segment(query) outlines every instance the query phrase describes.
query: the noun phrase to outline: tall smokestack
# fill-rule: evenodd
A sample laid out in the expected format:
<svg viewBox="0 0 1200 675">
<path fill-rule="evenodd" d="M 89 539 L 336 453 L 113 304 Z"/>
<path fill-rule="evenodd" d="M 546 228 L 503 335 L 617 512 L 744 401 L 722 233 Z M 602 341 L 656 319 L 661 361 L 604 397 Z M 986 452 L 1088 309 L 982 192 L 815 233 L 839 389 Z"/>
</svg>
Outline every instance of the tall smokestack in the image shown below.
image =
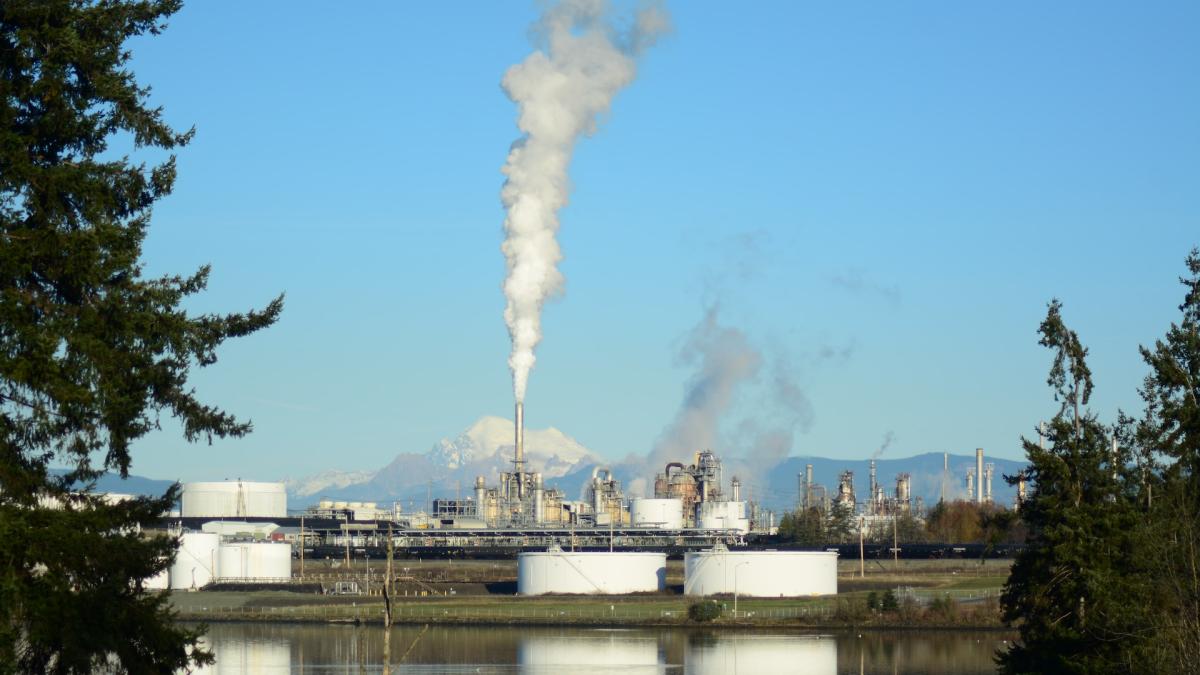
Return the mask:
<svg viewBox="0 0 1200 675">
<path fill-rule="evenodd" d="M 523 402 L 517 401 L 515 408 L 515 454 L 514 458 L 515 474 L 518 490 L 518 498 L 524 498 L 524 456 L 523 441 L 524 435 L 523 412 Z"/>
<path fill-rule="evenodd" d="M 948 452 L 944 452 L 943 463 L 943 471 L 941 485 L 941 490 L 939 502 L 944 504 L 945 498 L 945 494 L 948 477 Z"/>
<path fill-rule="evenodd" d="M 813 465 L 811 464 L 806 464 L 805 473 L 805 489 L 804 493 L 805 501 L 805 507 L 810 508 L 813 506 L 812 501 L 813 473 Z"/>
<path fill-rule="evenodd" d="M 873 510 L 876 506 L 877 479 L 876 481 L 876 463 L 874 459 L 870 459 L 869 470 L 870 494 L 868 504 Z"/>
<path fill-rule="evenodd" d="M 975 473 L 976 479 L 976 499 L 977 503 L 982 505 L 984 502 L 984 457 L 982 448 L 977 448 L 976 453 L 976 469 Z"/>
</svg>

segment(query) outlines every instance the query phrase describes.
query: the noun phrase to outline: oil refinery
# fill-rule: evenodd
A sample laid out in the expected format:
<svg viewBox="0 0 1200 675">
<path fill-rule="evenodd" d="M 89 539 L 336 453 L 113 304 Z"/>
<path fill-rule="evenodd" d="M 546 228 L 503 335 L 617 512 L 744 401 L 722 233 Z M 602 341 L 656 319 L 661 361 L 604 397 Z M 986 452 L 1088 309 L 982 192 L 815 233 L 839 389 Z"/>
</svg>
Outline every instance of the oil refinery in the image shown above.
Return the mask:
<svg viewBox="0 0 1200 675">
<path fill-rule="evenodd" d="M 237 480 L 185 483 L 179 510 L 164 521 L 166 529 L 181 539 L 180 555 L 163 579 L 153 582 L 165 588 L 192 589 L 211 584 L 273 583 L 290 578 L 292 561 L 381 559 L 387 550 L 402 558 L 517 557 L 519 594 L 656 592 L 662 589 L 666 557 L 684 558 L 687 595 L 725 594 L 745 576 L 745 594 L 774 597 L 836 593 L 837 555 L 862 555 L 835 545 L 824 551 L 766 550 L 761 542 L 774 533 L 774 515 L 743 498 L 743 483 L 735 476 L 725 481 L 721 459 L 710 449 L 697 450 L 691 457 L 668 462 L 652 478 L 653 494 L 629 498 L 609 467 L 594 466 L 577 500 L 551 485 L 526 463 L 523 404 L 516 404 L 512 464 L 492 485 L 480 474 L 466 496 L 430 498 L 429 510 L 404 511 L 398 503 L 320 499 L 315 505 L 289 513 L 284 484 Z M 899 472 L 887 488 L 872 458 L 864 498 L 858 497 L 853 470 L 841 471 L 832 490 L 817 482 L 812 463 L 798 477 L 797 509 L 817 509 L 826 514 L 842 511 L 861 533 L 891 532 L 898 518 L 925 518 L 925 504 L 920 496 L 914 497 L 911 473 Z M 993 470 L 980 449 L 967 476 L 971 501 L 990 502 Z M 943 486 L 951 482 L 945 456 Z"/>
</svg>

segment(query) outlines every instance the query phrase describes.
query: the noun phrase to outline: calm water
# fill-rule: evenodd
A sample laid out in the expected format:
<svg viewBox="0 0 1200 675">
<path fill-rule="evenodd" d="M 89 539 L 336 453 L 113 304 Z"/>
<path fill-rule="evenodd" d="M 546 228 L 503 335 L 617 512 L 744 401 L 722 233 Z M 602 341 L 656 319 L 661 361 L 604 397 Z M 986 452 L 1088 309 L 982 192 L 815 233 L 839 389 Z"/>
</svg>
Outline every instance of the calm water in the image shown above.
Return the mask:
<svg viewBox="0 0 1200 675">
<path fill-rule="evenodd" d="M 404 626 L 391 629 L 390 646 L 393 673 L 567 673 L 578 675 L 597 673 L 747 673 L 758 675 L 777 673 L 810 673 L 816 675 L 843 673 L 992 673 L 992 653 L 1004 646 L 1005 634 L 985 632 L 876 633 L 825 635 L 778 632 L 730 632 L 684 629 L 620 629 L 508 627 L 437 627 Z M 383 669 L 385 635 L 382 627 L 247 623 L 211 625 L 207 640 L 218 661 L 204 672 L 208 675 L 264 673 L 380 673 Z"/>
</svg>

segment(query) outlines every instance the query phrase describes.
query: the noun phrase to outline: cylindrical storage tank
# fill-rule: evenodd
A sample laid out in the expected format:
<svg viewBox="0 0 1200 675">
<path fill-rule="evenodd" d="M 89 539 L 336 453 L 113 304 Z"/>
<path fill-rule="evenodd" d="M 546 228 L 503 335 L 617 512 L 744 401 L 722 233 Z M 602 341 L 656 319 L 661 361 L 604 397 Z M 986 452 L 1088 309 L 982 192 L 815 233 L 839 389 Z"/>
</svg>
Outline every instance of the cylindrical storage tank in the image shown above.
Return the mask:
<svg viewBox="0 0 1200 675">
<path fill-rule="evenodd" d="M 231 581 L 250 581 L 263 582 L 288 580 L 291 576 L 291 544 L 276 542 L 231 542 L 220 545 L 218 559 L 219 579 Z"/>
<path fill-rule="evenodd" d="M 717 639 L 705 639 L 689 640 L 684 659 L 686 672 L 690 675 L 723 675 L 727 673 L 755 673 L 800 672 L 815 675 L 834 675 L 838 672 L 837 643 L 835 638 L 829 636 L 773 635 L 724 633 Z"/>
<path fill-rule="evenodd" d="M 335 501 L 333 504 L 333 508 L 341 510 L 348 508 L 348 501 Z"/>
<path fill-rule="evenodd" d="M 189 532 L 181 535 L 180 542 L 175 561 L 169 569 L 169 584 L 171 589 L 201 588 L 217 577 L 219 568 L 218 551 L 220 541 L 217 533 Z"/>
<path fill-rule="evenodd" d="M 708 501 L 698 504 L 697 527 L 704 529 L 736 530 L 746 534 L 749 530 L 749 521 L 745 515 L 745 502 L 737 501 Z"/>
<path fill-rule="evenodd" d="M 662 553 L 624 552 L 575 552 L 549 551 L 547 552 L 521 553 L 518 557 L 518 593 L 522 595 L 565 594 L 619 594 L 662 591 L 665 587 L 666 555 Z"/>
<path fill-rule="evenodd" d="M 319 501 L 318 508 L 323 509 L 329 509 L 333 508 L 334 501 L 327 499 L 323 499 Z"/>
<path fill-rule="evenodd" d="M 790 597 L 820 595 L 832 595 L 837 593 L 837 552 L 779 551 L 737 551 L 710 550 L 685 553 L 685 596 L 704 596 L 722 594 L 763 597 Z"/>
<path fill-rule="evenodd" d="M 237 518 L 242 517 L 287 517 L 286 489 L 283 483 L 252 482 L 246 481 L 211 482 L 188 483 L 183 486 L 181 512 L 183 517 Z"/>
<path fill-rule="evenodd" d="M 657 498 L 653 499 L 645 498 L 632 500 L 631 516 L 633 527 L 642 527 L 674 530 L 683 529 L 683 511 L 682 502 L 678 499 Z"/>
</svg>

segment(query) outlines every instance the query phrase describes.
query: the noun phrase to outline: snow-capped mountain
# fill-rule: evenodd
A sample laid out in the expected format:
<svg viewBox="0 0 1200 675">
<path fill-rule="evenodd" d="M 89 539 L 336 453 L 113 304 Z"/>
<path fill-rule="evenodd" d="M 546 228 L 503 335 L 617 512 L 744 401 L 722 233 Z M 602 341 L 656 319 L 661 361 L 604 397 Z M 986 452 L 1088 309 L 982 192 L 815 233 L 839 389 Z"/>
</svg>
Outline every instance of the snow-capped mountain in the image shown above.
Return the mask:
<svg viewBox="0 0 1200 675">
<path fill-rule="evenodd" d="M 435 443 L 427 455 L 436 464 L 451 470 L 482 464 L 491 465 L 497 473 L 505 467 L 510 467 L 515 451 L 515 432 L 513 420 L 486 415 L 453 439 L 444 438 Z M 525 429 L 525 457 L 527 470 L 542 472 L 546 478 L 559 477 L 583 460 L 599 461 L 590 451 L 576 440 L 554 427 L 542 430 Z"/>
<path fill-rule="evenodd" d="M 453 438 L 441 438 L 425 454 L 401 453 L 385 466 L 375 471 L 346 472 L 330 470 L 305 478 L 286 481 L 289 494 L 294 507 L 307 505 L 322 497 L 345 499 L 389 500 L 423 499 L 431 486 L 440 494 L 469 489 L 477 475 L 483 475 L 491 485 L 497 481 L 500 473 L 512 469 L 515 430 L 513 420 L 485 415 Z M 541 472 L 547 480 L 563 477 L 574 469 L 599 463 L 600 459 L 578 441 L 554 427 L 545 429 L 525 429 L 526 470 Z"/>
<path fill-rule="evenodd" d="M 320 493 L 324 491 L 340 489 L 352 485 L 367 482 L 376 475 L 377 471 L 348 471 L 326 470 L 309 477 L 297 479 L 286 479 L 284 482 L 288 493 L 297 497 L 306 497 Z"/>
</svg>

